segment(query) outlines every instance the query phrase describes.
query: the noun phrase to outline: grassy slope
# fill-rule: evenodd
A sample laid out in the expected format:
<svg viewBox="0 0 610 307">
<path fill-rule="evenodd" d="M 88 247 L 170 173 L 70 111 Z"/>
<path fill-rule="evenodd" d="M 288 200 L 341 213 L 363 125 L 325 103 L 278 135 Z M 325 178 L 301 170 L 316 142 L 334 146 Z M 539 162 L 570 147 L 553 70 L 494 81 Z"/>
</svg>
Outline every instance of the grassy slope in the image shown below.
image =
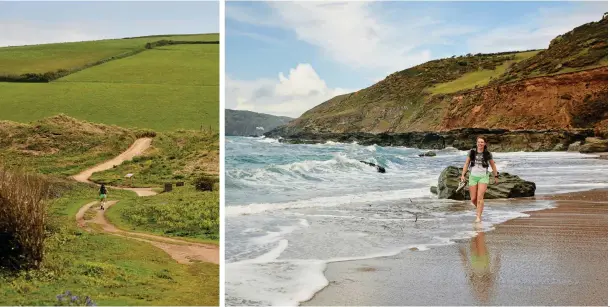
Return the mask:
<svg viewBox="0 0 610 307">
<path fill-rule="evenodd" d="M 119 186 L 126 186 L 132 184 L 137 187 L 159 186 L 166 182 L 173 182 L 179 180 L 185 180 L 189 181 L 194 177 L 205 174 L 218 175 L 219 160 L 218 133 L 205 133 L 189 131 L 179 131 L 175 132 L 158 134 L 153 140 L 151 149 L 142 156 L 126 162 L 112 169 L 94 174 L 90 179 L 96 182 Z M 124 176 L 129 173 L 134 173 L 131 181 L 127 181 Z"/>
<path fill-rule="evenodd" d="M 172 40 L 195 41 L 215 41 L 219 40 L 219 34 L 199 34 L 197 35 L 187 35 L 144 37 L 128 39 L 119 39 L 79 42 L 32 45 L 0 48 L 0 74 L 42 73 L 62 69 L 70 69 L 80 67 L 86 64 L 95 62 L 99 60 L 131 51 L 142 48 L 149 42 L 165 39 Z"/>
<path fill-rule="evenodd" d="M 497 82 L 506 82 L 531 77 L 550 75 L 584 70 L 602 66 L 607 66 L 608 48 L 608 22 L 606 18 L 602 20 L 582 25 L 565 34 L 559 36 L 551 41 L 549 48 L 528 59 L 516 64 L 497 80 Z"/>
<path fill-rule="evenodd" d="M 526 52 L 516 53 L 514 60 L 507 61 L 494 69 L 479 69 L 472 72 L 466 73 L 457 79 L 449 82 L 438 84 L 427 90 L 432 94 L 448 94 L 463 90 L 487 85 L 491 80 L 499 77 L 505 73 L 509 66 L 520 62 L 538 54 L 541 51 L 530 51 Z"/>
<path fill-rule="evenodd" d="M 56 116 L 37 121 L 31 124 L 21 124 L 5 121 L 0 121 L 0 161 L 10 166 L 21 166 L 38 173 L 62 175 L 66 176 L 75 174 L 87 168 L 112 158 L 128 148 L 136 138 L 135 132 L 112 126 L 82 122 L 66 116 Z"/>
<path fill-rule="evenodd" d="M 188 185 L 184 187 L 175 187 L 172 192 L 163 193 L 153 197 L 127 199 L 110 208 L 107 213 L 109 221 L 122 229 L 139 232 L 146 232 L 169 236 L 174 236 L 193 239 L 199 242 L 218 244 L 219 236 L 219 191 L 205 192 L 196 191 L 192 186 Z"/>
<path fill-rule="evenodd" d="M 97 189 L 80 185 L 62 198 L 53 202 L 51 207 L 52 211 L 51 236 L 47 239 L 46 254 L 42 269 L 36 271 L 22 272 L 16 276 L 9 276 L 0 272 L 0 295 L 3 304 L 14 305 L 50 305 L 56 303 L 55 296 L 68 290 L 79 296 L 89 295 L 98 306 L 109 305 L 218 305 L 219 266 L 211 264 L 201 263 L 188 266 L 178 264 L 161 250 L 146 243 L 103 234 L 85 232 L 75 226 L 74 215 L 80 206 L 92 201 Z M 127 200 L 135 198 L 133 193 L 120 191 L 113 194 L 112 199 L 122 199 Z"/>
<path fill-rule="evenodd" d="M 57 80 L 59 82 L 95 82 L 137 84 L 168 84 L 190 86 L 218 86 L 219 82 L 219 54 L 218 45 L 174 45 L 155 48 L 134 56 L 109 62 L 105 64 L 93 67 Z"/>
<path fill-rule="evenodd" d="M 415 116 L 428 95 L 427 90 L 444 83 L 453 82 L 468 74 L 482 69 L 493 70 L 507 62 L 516 60 L 516 53 L 504 54 L 478 55 L 443 59 L 431 61 L 390 75 L 380 82 L 370 87 L 354 93 L 336 97 L 306 112 L 298 119 L 292 122 L 293 125 L 339 127 L 343 131 L 366 131 L 381 132 L 397 126 L 402 122 L 408 121 Z"/>
<path fill-rule="evenodd" d="M 289 125 L 309 130 L 356 131 L 379 132 L 410 131 L 414 122 L 425 122 L 434 127 L 441 119 L 428 115 L 438 116 L 445 106 L 425 104 L 433 94 L 449 94 L 483 85 L 514 81 L 527 77 L 547 75 L 583 70 L 607 65 L 607 19 L 599 21 L 581 26 L 555 40 L 549 49 L 540 52 L 536 51 L 490 55 L 471 55 L 431 61 L 393 74 L 371 87 L 349 94 L 335 97 L 311 109 Z"/>
<path fill-rule="evenodd" d="M 64 113 L 79 119 L 128 127 L 150 128 L 159 131 L 168 131 L 181 128 L 188 129 L 212 128 L 217 131 L 219 126 L 218 53 L 218 45 L 179 45 L 161 47 L 87 69 L 50 83 L 0 83 L 0 92 L 4 98 L 0 101 L 1 119 L 23 122 L 28 122 L 60 113 Z M 46 52 L 66 60 L 70 57 L 70 52 L 62 53 L 65 49 Z M 151 38 L 132 39 L 140 45 Z M 123 45 L 130 43 L 131 39 L 117 40 Z M 115 41 L 102 41 L 90 43 L 100 44 L 115 43 Z M 10 60 L 0 61 L 0 66 L 11 63 Z M 56 44 L 37 46 L 43 49 Z"/>
</svg>

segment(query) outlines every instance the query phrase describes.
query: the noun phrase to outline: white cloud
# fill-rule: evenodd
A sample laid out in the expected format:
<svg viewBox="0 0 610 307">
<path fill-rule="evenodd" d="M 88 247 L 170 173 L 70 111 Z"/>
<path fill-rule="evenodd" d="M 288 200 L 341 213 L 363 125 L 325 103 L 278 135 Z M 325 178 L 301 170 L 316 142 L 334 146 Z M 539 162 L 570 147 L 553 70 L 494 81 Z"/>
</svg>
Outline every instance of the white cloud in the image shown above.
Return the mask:
<svg viewBox="0 0 610 307">
<path fill-rule="evenodd" d="M 281 40 L 267 35 L 259 34 L 261 33 L 249 32 L 241 31 L 233 29 L 226 29 L 226 35 L 247 37 L 253 39 L 263 42 L 278 45 L 282 45 L 283 43 Z"/>
<path fill-rule="evenodd" d="M 468 40 L 468 46 L 472 53 L 482 52 L 483 53 L 520 50 L 541 49 L 547 48 L 551 40 L 557 36 L 570 31 L 574 28 L 589 22 L 601 20 L 603 12 L 607 12 L 607 2 L 588 2 L 584 3 L 578 3 L 578 6 L 569 10 L 564 8 L 541 8 L 526 19 L 532 22 L 506 27 L 499 27 L 479 34 L 474 36 Z"/>
<path fill-rule="evenodd" d="M 352 92 L 352 90 L 337 88 L 329 88 L 324 81 L 318 75 L 310 64 L 299 64 L 285 76 L 281 71 L 276 79 L 236 80 L 226 77 L 226 107 L 232 109 L 245 110 L 283 116 L 297 117 L 306 111 L 321 103 L 338 95 Z"/>
<path fill-rule="evenodd" d="M 473 27 L 463 26 L 451 27 L 443 23 L 442 20 L 420 15 L 413 12 L 406 18 L 391 22 L 386 21 L 390 12 L 378 9 L 378 3 L 368 2 L 316 2 L 300 1 L 298 2 L 267 2 L 271 11 L 267 13 L 247 11 L 243 8 L 233 5 L 227 7 L 227 17 L 240 22 L 269 27 L 282 28 L 294 32 L 298 39 L 319 48 L 324 56 L 352 68 L 370 70 L 377 74 L 387 75 L 396 71 L 432 60 L 431 52 L 421 47 L 429 44 L 448 44 L 454 36 L 474 31 Z"/>
</svg>

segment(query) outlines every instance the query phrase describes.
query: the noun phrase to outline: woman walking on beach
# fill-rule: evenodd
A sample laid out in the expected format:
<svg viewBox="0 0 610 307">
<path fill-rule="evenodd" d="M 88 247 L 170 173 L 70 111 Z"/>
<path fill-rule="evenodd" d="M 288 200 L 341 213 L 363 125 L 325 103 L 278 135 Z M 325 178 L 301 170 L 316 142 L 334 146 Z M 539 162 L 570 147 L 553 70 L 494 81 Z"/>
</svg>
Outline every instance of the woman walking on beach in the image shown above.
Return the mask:
<svg viewBox="0 0 610 307">
<path fill-rule="evenodd" d="M 475 221 L 480 223 L 484 205 L 484 195 L 487 189 L 487 185 L 489 184 L 489 173 L 488 169 L 491 164 L 494 176 L 494 183 L 497 184 L 498 180 L 498 173 L 492 154 L 487 149 L 486 140 L 480 136 L 477 139 L 477 143 L 476 148 L 471 149 L 464 165 L 461 176 L 461 181 L 464 182 L 466 171 L 470 169 L 469 183 L 468 183 L 472 205 L 476 206 L 477 212 Z"/>
</svg>

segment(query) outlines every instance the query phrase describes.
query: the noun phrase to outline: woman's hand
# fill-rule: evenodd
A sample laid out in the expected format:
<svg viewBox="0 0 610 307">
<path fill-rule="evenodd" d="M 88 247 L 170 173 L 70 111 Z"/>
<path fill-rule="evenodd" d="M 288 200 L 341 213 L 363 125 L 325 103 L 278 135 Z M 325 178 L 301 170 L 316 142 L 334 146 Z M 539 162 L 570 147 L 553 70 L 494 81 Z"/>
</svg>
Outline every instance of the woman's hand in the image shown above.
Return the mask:
<svg viewBox="0 0 610 307">
<path fill-rule="evenodd" d="M 498 177 L 494 177 L 495 183 L 497 186 L 498 182 Z"/>
<path fill-rule="evenodd" d="M 465 181 L 465 176 L 463 175 L 462 174 L 460 178 L 461 182 Z"/>
</svg>

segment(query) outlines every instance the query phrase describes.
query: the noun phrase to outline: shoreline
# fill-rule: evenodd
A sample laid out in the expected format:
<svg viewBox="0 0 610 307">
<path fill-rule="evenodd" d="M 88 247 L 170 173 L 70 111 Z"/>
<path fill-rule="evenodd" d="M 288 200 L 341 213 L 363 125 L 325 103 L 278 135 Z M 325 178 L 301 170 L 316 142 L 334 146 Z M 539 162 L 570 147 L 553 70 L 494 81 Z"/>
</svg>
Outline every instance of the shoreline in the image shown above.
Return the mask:
<svg viewBox="0 0 610 307">
<path fill-rule="evenodd" d="M 542 305 L 607 305 L 608 259 L 608 232 L 607 225 L 608 189 L 594 189 L 586 191 L 539 196 L 528 199 L 555 201 L 555 208 L 524 212 L 530 217 L 515 218 L 494 226 L 493 230 L 480 233 L 472 239 L 460 240 L 454 244 L 419 252 L 405 251 L 395 256 L 333 263 L 328 263 L 324 275 L 330 283 L 306 302 L 301 302 L 300 306 L 333 305 Z M 469 263 L 476 269 L 475 262 L 467 261 L 468 255 L 480 252 L 481 248 L 488 251 L 489 267 L 487 273 L 479 276 L 469 269 Z"/>
<path fill-rule="evenodd" d="M 287 125 L 263 134 L 266 138 L 273 138 L 282 143 L 291 144 L 322 144 L 331 141 L 337 143 L 351 143 L 356 142 L 363 146 L 376 145 L 386 147 L 392 147 L 401 146 L 420 149 L 439 150 L 450 147 L 460 150 L 472 149 L 474 136 L 481 135 L 487 137 L 490 151 L 497 152 L 530 151 L 536 152 L 567 151 L 570 145 L 576 142 L 583 144 L 590 137 L 600 138 L 592 128 L 574 129 L 519 130 L 476 128 L 462 128 L 443 131 L 416 131 L 391 133 L 347 132 L 316 132 L 292 130 Z M 536 143 L 516 141 L 523 138 L 527 139 L 532 138 L 540 140 Z"/>
</svg>

